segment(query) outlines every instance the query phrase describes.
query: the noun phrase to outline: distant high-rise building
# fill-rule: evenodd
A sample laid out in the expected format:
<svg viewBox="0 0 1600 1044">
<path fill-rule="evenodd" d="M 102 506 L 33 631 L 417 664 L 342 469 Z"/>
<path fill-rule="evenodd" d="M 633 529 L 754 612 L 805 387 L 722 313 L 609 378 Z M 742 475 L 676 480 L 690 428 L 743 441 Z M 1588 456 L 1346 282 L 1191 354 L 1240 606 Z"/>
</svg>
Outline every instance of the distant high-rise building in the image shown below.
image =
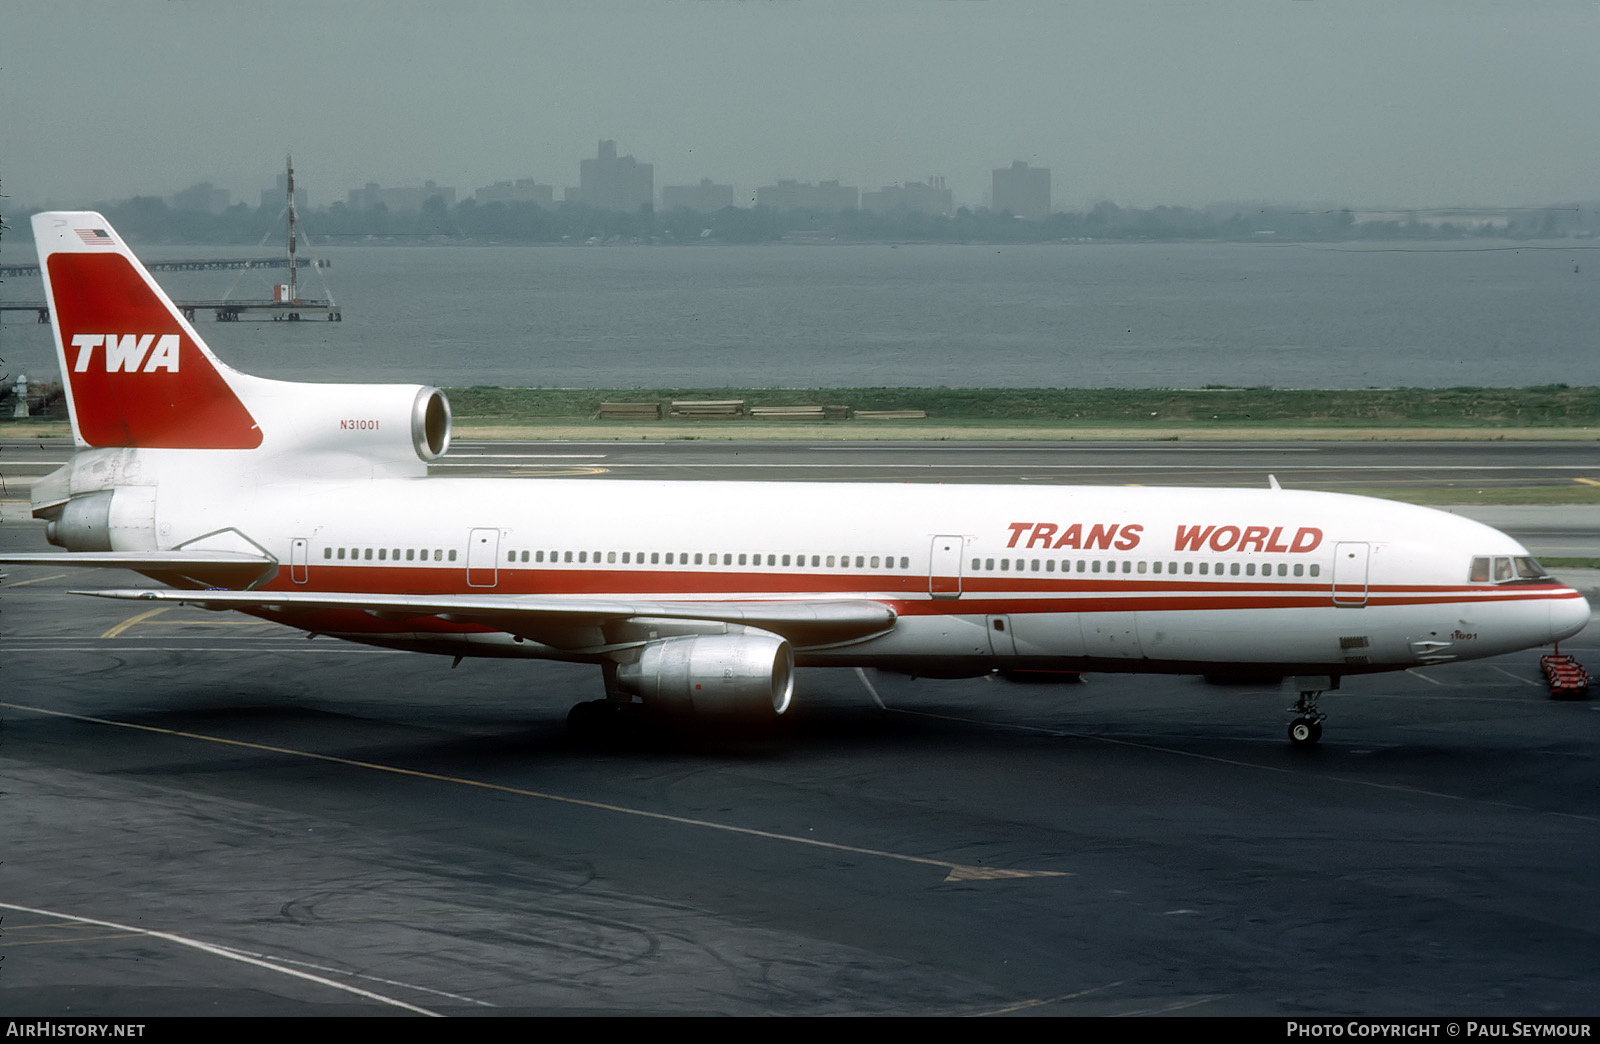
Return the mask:
<svg viewBox="0 0 1600 1044">
<path fill-rule="evenodd" d="M 861 196 L 861 209 L 882 213 L 901 211 L 934 215 L 950 215 L 953 211 L 953 193 L 947 188 L 943 177 L 931 177 L 928 182 L 907 182 L 900 186 L 888 186 L 876 192 L 864 192 Z"/>
<path fill-rule="evenodd" d="M 228 190 L 215 188 L 211 182 L 201 182 L 172 195 L 169 199 L 169 204 L 173 209 L 183 211 L 194 211 L 218 214 L 227 209 L 230 197 Z"/>
<path fill-rule="evenodd" d="M 836 180 L 813 184 L 787 179 L 778 181 L 775 185 L 759 187 L 756 191 L 756 205 L 785 211 L 798 210 L 827 213 L 858 209 L 860 204 L 860 190 L 850 186 L 843 186 Z"/>
<path fill-rule="evenodd" d="M 1025 161 L 1014 161 L 1009 168 L 994 169 L 992 175 L 992 210 L 1009 212 L 1016 217 L 1031 220 L 1046 218 L 1051 211 L 1050 169 L 1030 167 Z"/>
<path fill-rule="evenodd" d="M 279 208 L 285 206 L 286 200 L 288 173 L 279 173 L 276 178 L 276 185 L 271 188 L 265 188 L 260 191 L 260 207 L 265 208 Z M 295 191 L 295 203 L 297 210 L 309 209 L 308 197 L 304 188 L 297 183 Z"/>
<path fill-rule="evenodd" d="M 567 189 L 565 198 L 570 202 L 576 201 L 598 209 L 631 212 L 654 205 L 653 164 L 639 164 L 632 155 L 618 157 L 615 142 L 611 140 L 600 140 L 597 158 L 580 160 L 580 183 L 576 200 L 572 189 Z"/>
<path fill-rule="evenodd" d="M 428 199 L 438 197 L 446 207 L 453 207 L 456 202 L 456 191 L 454 187 L 440 186 L 428 179 L 422 188 L 383 188 L 374 182 L 367 183 L 363 188 L 349 190 L 346 204 L 353 210 L 375 210 L 380 204 L 389 211 L 400 213 L 420 213 Z"/>
<path fill-rule="evenodd" d="M 662 206 L 664 211 L 684 209 L 702 213 L 713 213 L 734 205 L 734 186 L 714 184 L 709 178 L 703 178 L 697 186 L 665 186 L 662 190 Z"/>
<path fill-rule="evenodd" d="M 499 181 L 489 186 L 475 190 L 473 198 L 479 204 L 494 202 L 507 203 L 533 203 L 543 207 L 553 207 L 554 191 L 553 186 L 537 184 L 532 177 L 513 181 Z"/>
</svg>

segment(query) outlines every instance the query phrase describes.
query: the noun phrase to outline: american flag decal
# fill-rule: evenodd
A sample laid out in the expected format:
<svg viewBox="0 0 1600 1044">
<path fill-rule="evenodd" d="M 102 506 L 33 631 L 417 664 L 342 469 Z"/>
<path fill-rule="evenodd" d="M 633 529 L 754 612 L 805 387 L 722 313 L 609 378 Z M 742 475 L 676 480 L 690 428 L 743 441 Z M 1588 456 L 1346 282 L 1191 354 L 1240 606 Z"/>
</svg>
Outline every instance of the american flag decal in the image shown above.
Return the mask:
<svg viewBox="0 0 1600 1044">
<path fill-rule="evenodd" d="M 114 241 L 108 232 L 103 229 L 74 229 L 82 242 L 88 245 L 112 245 Z"/>
</svg>

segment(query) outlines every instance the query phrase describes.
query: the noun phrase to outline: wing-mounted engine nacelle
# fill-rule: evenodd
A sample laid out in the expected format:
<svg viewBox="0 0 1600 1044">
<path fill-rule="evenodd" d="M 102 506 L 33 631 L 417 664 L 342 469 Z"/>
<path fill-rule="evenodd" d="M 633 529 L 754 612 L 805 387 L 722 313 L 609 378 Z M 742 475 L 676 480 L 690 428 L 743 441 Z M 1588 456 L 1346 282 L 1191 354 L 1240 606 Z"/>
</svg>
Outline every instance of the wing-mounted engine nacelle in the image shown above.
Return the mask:
<svg viewBox="0 0 1600 1044">
<path fill-rule="evenodd" d="M 625 691 L 640 697 L 648 706 L 675 713 L 713 714 L 781 714 L 788 709 L 793 693 L 794 654 L 788 642 L 775 634 L 757 632 L 735 635 L 704 635 L 667 638 L 644 646 L 636 662 L 619 665 L 615 682 Z"/>
</svg>

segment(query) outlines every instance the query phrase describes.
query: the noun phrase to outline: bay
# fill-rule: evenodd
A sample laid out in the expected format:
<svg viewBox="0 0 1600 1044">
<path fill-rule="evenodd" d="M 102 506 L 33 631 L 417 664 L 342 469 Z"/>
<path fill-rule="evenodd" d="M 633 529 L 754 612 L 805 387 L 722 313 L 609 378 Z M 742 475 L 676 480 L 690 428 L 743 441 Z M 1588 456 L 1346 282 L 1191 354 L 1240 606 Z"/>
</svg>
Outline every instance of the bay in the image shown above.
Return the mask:
<svg viewBox="0 0 1600 1044">
<path fill-rule="evenodd" d="M 240 370 L 281 379 L 552 387 L 740 387 L 967 386 L 1196 387 L 1220 385 L 1314 388 L 1497 386 L 1600 383 L 1600 259 L 1582 242 L 1506 243 L 1464 244 L 1093 243 L 1016 246 L 951 245 L 589 246 L 339 245 L 316 250 L 345 321 L 216 323 L 203 312 L 195 325 L 220 356 Z M 6 313 L 0 344 L 4 370 L 37 378 L 59 377 L 47 330 L 26 313 Z M 177 298 L 270 296 L 271 271 L 159 273 L 160 282 Z M 42 298 L 38 277 L 12 277 L 0 289 L 8 301 Z M 165 246 L 143 252 L 150 257 L 191 257 L 236 251 Z M 315 273 L 301 273 L 304 296 L 321 296 Z M 15 262 L 27 246 L 9 242 L 3 259 Z"/>
</svg>

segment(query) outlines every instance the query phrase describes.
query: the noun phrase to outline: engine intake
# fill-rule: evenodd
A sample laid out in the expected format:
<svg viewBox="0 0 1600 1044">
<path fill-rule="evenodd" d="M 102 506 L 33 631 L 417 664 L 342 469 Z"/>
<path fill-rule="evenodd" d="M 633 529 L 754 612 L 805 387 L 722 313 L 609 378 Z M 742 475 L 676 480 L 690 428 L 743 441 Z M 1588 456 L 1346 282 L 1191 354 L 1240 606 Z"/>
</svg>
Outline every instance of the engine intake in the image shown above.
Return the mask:
<svg viewBox="0 0 1600 1044">
<path fill-rule="evenodd" d="M 423 387 L 418 389 L 412 410 L 411 427 L 413 443 L 419 458 L 424 461 L 433 461 L 444 455 L 448 449 L 451 437 L 452 415 L 448 400 L 442 391 L 433 387 Z"/>
<path fill-rule="evenodd" d="M 785 713 L 792 699 L 794 656 L 788 641 L 772 634 L 677 636 L 645 645 L 638 661 L 618 666 L 617 684 L 658 709 L 679 713 L 714 714 Z"/>
</svg>

